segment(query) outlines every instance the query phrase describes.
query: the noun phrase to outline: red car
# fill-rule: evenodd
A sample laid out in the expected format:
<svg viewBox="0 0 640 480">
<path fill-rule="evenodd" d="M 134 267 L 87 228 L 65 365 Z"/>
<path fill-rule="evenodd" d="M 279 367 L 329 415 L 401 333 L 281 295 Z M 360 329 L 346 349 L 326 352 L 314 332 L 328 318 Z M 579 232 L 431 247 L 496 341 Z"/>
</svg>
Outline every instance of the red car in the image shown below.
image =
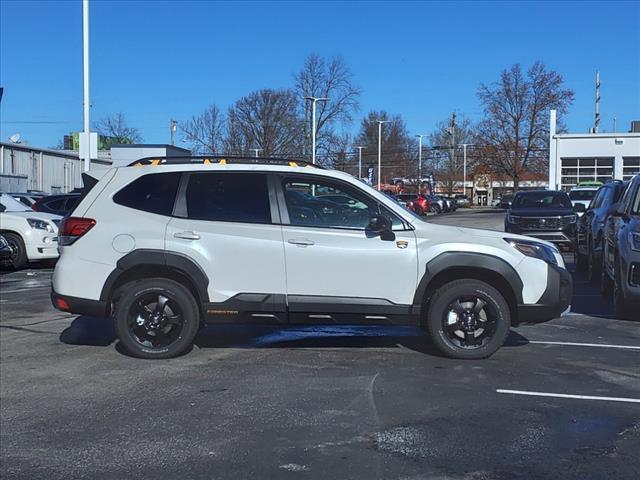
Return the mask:
<svg viewBox="0 0 640 480">
<path fill-rule="evenodd" d="M 429 201 L 424 195 L 408 194 L 400 194 L 395 197 L 408 208 L 414 212 L 419 215 L 424 215 L 429 211 L 431 206 Z"/>
</svg>

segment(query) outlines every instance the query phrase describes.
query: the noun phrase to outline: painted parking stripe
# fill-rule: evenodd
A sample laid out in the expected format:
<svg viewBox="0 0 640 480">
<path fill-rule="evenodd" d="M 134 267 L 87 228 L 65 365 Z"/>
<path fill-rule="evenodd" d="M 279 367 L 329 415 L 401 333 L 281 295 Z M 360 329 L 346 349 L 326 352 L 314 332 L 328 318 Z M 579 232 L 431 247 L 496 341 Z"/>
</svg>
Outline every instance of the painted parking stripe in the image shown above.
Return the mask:
<svg viewBox="0 0 640 480">
<path fill-rule="evenodd" d="M 608 344 L 586 343 L 570 342 L 548 341 L 528 341 L 528 343 L 533 344 L 563 345 L 568 346 L 598 347 L 603 348 L 614 348 L 636 350 L 640 350 L 640 346 L 634 346 L 616 345 Z"/>
<path fill-rule="evenodd" d="M 565 394 L 541 392 L 500 389 L 496 389 L 497 393 L 531 396 L 549 397 L 588 400 L 593 400 L 608 401 L 632 403 L 640 403 L 640 399 L 620 397 L 613 397 L 597 396 L 583 395 Z"/>
</svg>

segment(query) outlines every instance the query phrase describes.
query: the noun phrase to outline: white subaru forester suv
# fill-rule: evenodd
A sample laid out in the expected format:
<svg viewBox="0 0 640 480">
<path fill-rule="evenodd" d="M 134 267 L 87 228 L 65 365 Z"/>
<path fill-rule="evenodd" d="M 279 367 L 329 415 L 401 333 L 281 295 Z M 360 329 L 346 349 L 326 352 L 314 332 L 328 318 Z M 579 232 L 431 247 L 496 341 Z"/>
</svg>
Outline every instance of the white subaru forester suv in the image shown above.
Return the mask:
<svg viewBox="0 0 640 480">
<path fill-rule="evenodd" d="M 168 358 L 188 351 L 201 325 L 207 322 L 247 322 L 279 325 L 321 323 L 412 324 L 424 327 L 441 353 L 454 358 L 476 359 L 490 356 L 503 344 L 512 325 L 550 320 L 567 311 L 572 293 L 572 280 L 557 249 L 552 244 L 517 235 L 427 223 L 390 198 L 347 174 L 287 160 L 242 158 L 187 158 L 144 159 L 130 166 L 97 171 L 85 176 L 85 194 L 71 217 L 61 223 L 59 242 L 61 255 L 54 272 L 52 298 L 55 307 L 66 312 L 114 318 L 119 341 L 131 354 L 146 358 Z"/>
</svg>

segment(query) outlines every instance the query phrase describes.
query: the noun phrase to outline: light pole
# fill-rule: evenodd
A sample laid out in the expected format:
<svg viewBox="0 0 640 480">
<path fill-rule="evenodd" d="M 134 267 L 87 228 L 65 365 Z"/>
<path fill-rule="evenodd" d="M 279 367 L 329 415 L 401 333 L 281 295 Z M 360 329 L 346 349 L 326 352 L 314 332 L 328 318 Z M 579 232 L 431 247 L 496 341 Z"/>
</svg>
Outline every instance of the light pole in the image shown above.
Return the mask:
<svg viewBox="0 0 640 480">
<path fill-rule="evenodd" d="M 358 179 L 361 180 L 362 178 L 362 149 L 367 147 L 362 146 L 359 146 L 355 147 L 359 150 L 359 154 L 358 173 Z"/>
<path fill-rule="evenodd" d="M 253 149 L 249 149 L 255 152 L 255 158 L 258 158 L 258 152 L 261 152 L 262 150 L 263 149 L 255 148 L 251 148 Z"/>
<path fill-rule="evenodd" d="M 463 144 L 463 194 L 466 195 L 466 172 L 467 152 L 467 143 Z"/>
<path fill-rule="evenodd" d="M 421 187 L 421 182 L 422 160 L 422 138 L 426 136 L 428 136 L 424 134 L 417 134 L 416 137 L 418 137 L 419 141 L 419 150 L 418 171 L 418 192 L 419 194 L 421 190 L 420 185 Z"/>
<path fill-rule="evenodd" d="M 382 124 L 391 122 L 388 120 L 377 120 L 378 124 L 378 190 L 381 191 L 381 150 L 382 136 L 381 138 L 382 132 Z"/>
<path fill-rule="evenodd" d="M 177 121 L 172 119 L 171 121 L 170 119 L 170 145 L 174 146 L 174 136 L 177 129 Z"/>
<path fill-rule="evenodd" d="M 84 131 L 83 133 L 85 141 L 84 158 L 84 171 L 88 171 L 90 167 L 90 158 L 91 154 L 90 141 L 90 103 L 89 80 L 89 0 L 83 0 L 83 89 L 84 93 L 83 97 L 83 108 Z"/>
<path fill-rule="evenodd" d="M 312 101 L 312 163 L 315 164 L 316 162 L 316 102 L 321 101 L 328 101 L 330 98 L 322 97 L 316 97 L 308 96 L 304 99 Z"/>
</svg>

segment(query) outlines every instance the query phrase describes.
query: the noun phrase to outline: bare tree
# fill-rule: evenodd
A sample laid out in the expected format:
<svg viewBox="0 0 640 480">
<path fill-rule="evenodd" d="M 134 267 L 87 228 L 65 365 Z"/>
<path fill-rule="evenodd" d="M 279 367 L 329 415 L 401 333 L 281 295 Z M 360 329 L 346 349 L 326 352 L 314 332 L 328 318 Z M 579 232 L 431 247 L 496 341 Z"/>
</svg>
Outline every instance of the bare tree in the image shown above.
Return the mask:
<svg viewBox="0 0 640 480">
<path fill-rule="evenodd" d="M 121 112 L 116 114 L 104 117 L 94 124 L 94 128 L 100 136 L 109 137 L 105 140 L 108 145 L 123 144 L 130 144 L 137 143 L 142 141 L 142 136 L 137 128 L 129 126 L 123 113 Z"/>
<path fill-rule="evenodd" d="M 463 150 L 460 145 L 466 144 L 470 145 L 474 143 L 476 134 L 471 121 L 463 116 L 457 118 L 454 113 L 451 119 L 445 120 L 438 123 L 435 131 L 431 133 L 429 137 L 431 146 L 438 150 L 438 154 L 434 155 L 430 163 L 437 182 L 444 186 L 446 192 L 451 196 L 457 188 L 458 184 L 462 181 L 464 165 Z M 467 172 L 471 171 L 474 162 L 469 154 L 467 165 Z"/>
<path fill-rule="evenodd" d="M 337 57 L 327 60 L 316 54 L 311 54 L 307 58 L 303 67 L 294 77 L 296 91 L 304 111 L 305 127 L 305 141 L 310 152 L 311 115 L 309 102 L 303 99 L 307 97 L 330 98 L 325 102 L 316 102 L 316 142 L 318 151 L 330 150 L 336 124 L 347 125 L 352 122 L 354 113 L 358 111 L 359 107 L 360 88 L 354 84 L 350 70 L 342 58 Z"/>
<path fill-rule="evenodd" d="M 538 152 L 547 148 L 549 128 L 548 113 L 550 109 L 556 109 L 560 118 L 573 102 L 574 94 L 572 90 L 564 88 L 562 75 L 554 71 L 549 71 L 543 63 L 537 61 L 524 76 L 519 63 L 502 72 L 499 81 L 488 86 L 483 84 L 479 87 L 478 96 L 484 108 L 484 118 L 479 127 L 479 137 L 489 153 L 488 159 L 492 169 L 513 179 L 514 191 L 518 190 L 519 181 L 524 172 L 544 168 L 545 159 Z"/>
<path fill-rule="evenodd" d="M 198 116 L 194 116 L 190 119 L 180 124 L 184 135 L 184 139 L 190 146 L 194 153 L 201 154 L 218 153 L 222 151 L 225 140 L 225 120 L 223 114 L 216 105 L 212 104 Z"/>
<path fill-rule="evenodd" d="M 263 156 L 291 156 L 300 155 L 303 136 L 302 120 L 298 115 L 298 105 L 296 95 L 292 90 L 280 90 L 264 89 L 253 92 L 237 101 L 228 111 L 228 135 L 226 145 L 228 153 L 241 154 L 247 154 L 251 149 L 256 148 L 260 149 Z"/>
<path fill-rule="evenodd" d="M 363 153 L 363 165 L 373 165 L 377 168 L 378 136 L 378 120 L 390 121 L 382 126 L 382 182 L 390 182 L 392 178 L 414 176 L 417 166 L 417 151 L 414 139 L 409 135 L 404 121 L 400 115 L 391 116 L 385 111 L 372 111 L 362 119 L 360 131 L 357 137 L 357 145 L 368 146 Z"/>
</svg>

